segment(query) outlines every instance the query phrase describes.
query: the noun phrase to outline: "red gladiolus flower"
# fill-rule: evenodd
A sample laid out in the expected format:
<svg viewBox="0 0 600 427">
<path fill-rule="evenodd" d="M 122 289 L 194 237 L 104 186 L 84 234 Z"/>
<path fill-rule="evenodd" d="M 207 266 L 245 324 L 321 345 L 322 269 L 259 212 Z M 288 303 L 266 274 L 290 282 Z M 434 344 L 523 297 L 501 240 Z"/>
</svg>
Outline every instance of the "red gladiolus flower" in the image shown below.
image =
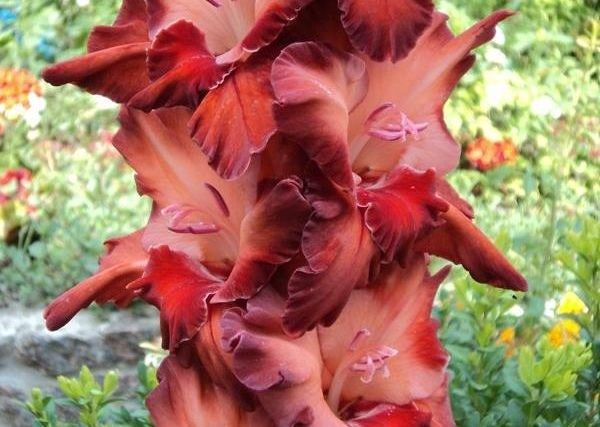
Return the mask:
<svg viewBox="0 0 600 427">
<path fill-rule="evenodd" d="M 434 295 L 450 268 L 432 275 L 427 271 L 430 254 L 464 265 L 475 280 L 503 288 L 525 291 L 526 281 L 473 223 L 473 210 L 443 178 L 457 165 L 461 152 L 444 124 L 442 107 L 460 78 L 474 63 L 473 49 L 493 38 L 495 25 L 512 14 L 499 10 L 456 37 L 430 1 L 298 0 L 126 0 L 113 26 L 93 29 L 87 55 L 48 68 L 44 75 L 53 84 L 73 83 L 122 103 L 120 130 L 112 142 L 135 171 L 138 191 L 154 200 L 147 226 L 127 236 L 110 240 L 97 273 L 53 301 L 44 312 L 48 328 L 57 330 L 88 304 L 112 302 L 124 308 L 136 296 L 159 309 L 163 345 L 170 353 L 159 370 L 160 384 L 146 402 L 157 426 L 452 426 L 448 395 L 447 354 L 437 337 L 437 323 L 431 316 Z"/>
</svg>

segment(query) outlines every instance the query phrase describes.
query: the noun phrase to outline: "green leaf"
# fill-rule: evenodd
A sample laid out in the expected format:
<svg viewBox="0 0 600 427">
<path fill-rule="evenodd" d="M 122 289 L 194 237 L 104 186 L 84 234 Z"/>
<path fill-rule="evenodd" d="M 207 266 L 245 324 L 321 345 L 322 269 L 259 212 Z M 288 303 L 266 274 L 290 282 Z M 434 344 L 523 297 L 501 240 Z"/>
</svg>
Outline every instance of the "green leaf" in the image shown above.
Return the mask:
<svg viewBox="0 0 600 427">
<path fill-rule="evenodd" d="M 112 394 L 118 387 L 119 379 L 118 374 L 114 371 L 109 371 L 105 376 L 103 382 L 103 391 L 106 396 L 108 396 Z"/>
<path fill-rule="evenodd" d="M 520 350 L 518 358 L 518 373 L 520 378 L 527 386 L 531 387 L 536 382 L 535 377 L 533 373 L 533 369 L 535 360 L 532 348 L 527 345 Z"/>
</svg>

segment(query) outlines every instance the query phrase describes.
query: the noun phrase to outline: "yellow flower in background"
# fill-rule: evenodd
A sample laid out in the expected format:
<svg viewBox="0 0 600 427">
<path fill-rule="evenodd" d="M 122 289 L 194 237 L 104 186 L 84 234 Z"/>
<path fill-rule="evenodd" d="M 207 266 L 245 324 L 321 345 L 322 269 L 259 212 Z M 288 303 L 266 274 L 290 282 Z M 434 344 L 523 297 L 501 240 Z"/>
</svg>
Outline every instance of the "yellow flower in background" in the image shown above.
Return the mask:
<svg viewBox="0 0 600 427">
<path fill-rule="evenodd" d="M 556 324 L 552 328 L 547 335 L 550 342 L 554 347 L 559 347 L 563 345 L 568 342 L 572 342 L 578 340 L 580 333 L 581 328 L 578 323 L 571 319 L 562 319 Z"/>
<path fill-rule="evenodd" d="M 561 300 L 557 309 L 557 314 L 579 314 L 583 313 L 587 311 L 587 306 L 574 292 L 570 291 L 565 294 Z"/>
</svg>

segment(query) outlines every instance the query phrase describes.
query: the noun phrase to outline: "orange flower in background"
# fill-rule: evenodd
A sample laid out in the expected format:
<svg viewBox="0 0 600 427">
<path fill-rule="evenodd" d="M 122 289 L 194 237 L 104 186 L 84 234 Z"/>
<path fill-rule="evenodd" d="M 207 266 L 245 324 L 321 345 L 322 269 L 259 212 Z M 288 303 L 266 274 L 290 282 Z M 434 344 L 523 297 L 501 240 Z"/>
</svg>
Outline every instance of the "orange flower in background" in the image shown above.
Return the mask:
<svg viewBox="0 0 600 427">
<path fill-rule="evenodd" d="M 547 335 L 550 342 L 553 347 L 560 347 L 568 342 L 578 341 L 581 327 L 578 323 L 571 319 L 562 319 L 556 324 L 552 328 Z"/>
<path fill-rule="evenodd" d="M 482 171 L 490 170 L 505 164 L 513 163 L 517 159 L 518 151 L 512 139 L 506 138 L 500 141 L 491 141 L 485 138 L 481 137 L 468 144 L 465 154 L 468 161 L 471 166 Z"/>
<path fill-rule="evenodd" d="M 45 101 L 42 95 L 42 87 L 40 81 L 29 71 L 24 69 L 8 68 L 0 68 L 0 122 L 4 122 L 13 123 L 21 121 L 25 122 L 30 128 L 34 128 L 38 126 L 41 120 L 41 113 L 45 106 Z M 2 125 L 0 125 L 0 135 L 2 135 L 4 130 Z"/>
<path fill-rule="evenodd" d="M 513 355 L 515 347 L 515 327 L 507 327 L 502 329 L 497 340 L 498 343 L 506 346 L 505 354 L 507 358 Z"/>
<path fill-rule="evenodd" d="M 4 105 L 7 110 L 16 105 L 21 105 L 27 109 L 30 105 L 29 94 L 33 93 L 39 96 L 42 96 L 42 89 L 39 80 L 30 72 L 24 69 L 4 68 L 0 68 L 0 104 Z"/>
</svg>

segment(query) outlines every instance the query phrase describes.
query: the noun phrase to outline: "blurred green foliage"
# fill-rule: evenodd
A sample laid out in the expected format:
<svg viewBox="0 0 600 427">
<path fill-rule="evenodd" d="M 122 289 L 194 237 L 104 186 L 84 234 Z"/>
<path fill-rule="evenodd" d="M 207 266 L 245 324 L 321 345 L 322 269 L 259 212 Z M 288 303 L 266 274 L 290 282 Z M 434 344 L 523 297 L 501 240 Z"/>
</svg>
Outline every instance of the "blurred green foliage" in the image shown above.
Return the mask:
<svg viewBox="0 0 600 427">
<path fill-rule="evenodd" d="M 28 68 L 37 73 L 47 63 L 68 58 L 81 53 L 87 39 L 90 28 L 95 25 L 112 22 L 116 11 L 121 2 L 120 0 L 0 0 L 0 65 L 8 65 Z"/>
<path fill-rule="evenodd" d="M 144 401 L 150 392 L 157 386 L 156 369 L 141 362 L 138 366 L 137 376 L 138 382 L 135 399 L 125 398 L 123 391 L 119 391 L 119 374 L 115 371 L 108 371 L 104 376 L 100 384 L 86 365 L 81 368 L 79 376 L 71 378 L 60 376 L 56 379 L 63 398 L 58 398 L 45 394 L 39 389 L 33 389 L 30 398 L 25 405 L 29 412 L 34 416 L 34 427 L 67 427 L 74 426 L 95 427 L 110 426 L 151 427 L 148 411 L 144 405 Z M 67 415 L 60 414 L 58 409 L 70 408 L 72 413 L 78 414 L 76 422 Z"/>
<path fill-rule="evenodd" d="M 502 24 L 494 41 L 478 50 L 478 62 L 465 77 L 446 108 L 447 121 L 458 141 L 465 146 L 478 137 L 494 140 L 510 138 L 519 149 L 517 161 L 486 172 L 475 171 L 465 159 L 449 179 L 474 206 L 478 225 L 488 233 L 527 277 L 531 290 L 522 296 L 477 284 L 457 267 L 437 298 L 436 314 L 441 320 L 440 336 L 451 354 L 451 397 L 458 426 L 600 426 L 600 295 L 599 291 L 600 227 L 598 220 L 600 193 L 600 146 L 598 104 L 600 97 L 600 17 L 595 0 L 470 0 L 462 2 L 438 1 L 439 8 L 449 14 L 452 28 L 459 32 L 497 8 L 511 8 L 519 13 Z M 126 232 L 140 226 L 148 206 L 135 195 L 130 172 L 102 140 L 102 134 L 115 132 L 115 107 L 70 87 L 57 89 L 45 87 L 47 106 L 39 126 L 33 130 L 22 124 L 7 129 L 0 141 L 0 170 L 23 166 L 33 171 L 32 196 L 38 212 L 21 219 L 17 240 L 9 245 L 0 243 L 0 297 L 6 304 L 16 299 L 33 303 L 44 301 L 89 274 L 94 267 L 102 238 Z M 92 24 L 109 23 L 119 1 L 113 0 L 54 0 L 0 1 L 0 64 L 25 67 L 37 72 L 48 62 L 83 52 L 85 38 Z M 41 395 L 32 399 L 42 426 L 52 418 L 54 401 Z M 580 303 L 564 310 L 569 295 L 576 295 Z"/>
</svg>

